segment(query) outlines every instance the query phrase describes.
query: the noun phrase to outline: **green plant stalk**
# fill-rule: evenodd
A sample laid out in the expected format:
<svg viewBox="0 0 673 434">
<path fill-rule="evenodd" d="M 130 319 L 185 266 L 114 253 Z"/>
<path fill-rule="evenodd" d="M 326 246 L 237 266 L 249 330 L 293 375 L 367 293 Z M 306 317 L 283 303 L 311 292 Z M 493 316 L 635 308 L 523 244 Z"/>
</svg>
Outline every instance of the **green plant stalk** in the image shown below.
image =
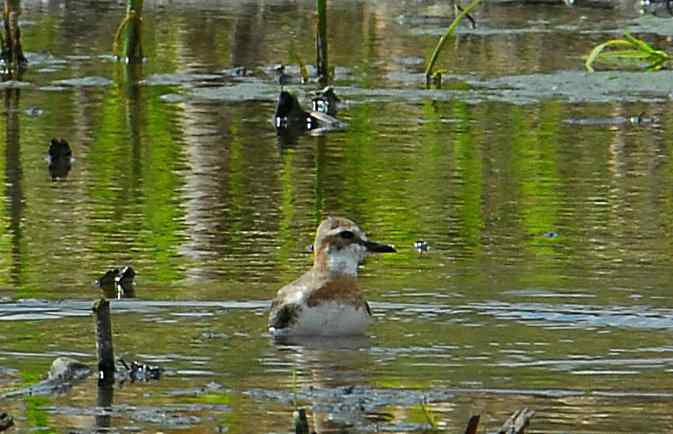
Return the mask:
<svg viewBox="0 0 673 434">
<path fill-rule="evenodd" d="M 299 68 L 300 74 L 302 78 L 302 83 L 307 83 L 309 80 L 309 76 L 308 69 L 305 64 L 305 63 L 295 48 L 293 41 L 292 40 L 290 44 L 289 57 L 290 57 L 289 62 L 296 62 Z"/>
<path fill-rule="evenodd" d="M 647 69 L 660 69 L 666 62 L 671 60 L 670 55 L 664 51 L 656 49 L 645 42 L 634 37 L 630 33 L 625 33 L 624 39 L 618 39 L 610 40 L 595 47 L 588 56 L 585 62 L 586 69 L 590 72 L 594 72 L 593 65 L 598 58 L 618 60 L 622 59 L 631 60 L 641 60 L 646 61 L 651 64 Z M 610 47 L 623 47 L 625 49 L 609 51 L 604 51 Z"/>
<path fill-rule="evenodd" d="M 327 0 L 316 0 L 316 7 L 318 16 L 316 32 L 316 63 L 318 76 L 320 80 L 326 83 L 329 69 L 328 60 L 327 35 Z"/>
<path fill-rule="evenodd" d="M 426 420 L 431 427 L 432 428 L 430 429 L 434 431 L 438 429 L 438 424 L 436 418 L 427 407 L 425 402 L 423 400 L 420 404 L 421 409 Z"/>
<path fill-rule="evenodd" d="M 460 14 L 458 14 L 448 28 L 445 34 L 439 40 L 433 52 L 425 70 L 426 77 L 430 76 L 441 51 L 449 37 L 455 32 L 455 30 L 465 16 L 467 16 L 482 0 L 474 0 L 468 4 Z"/>
</svg>

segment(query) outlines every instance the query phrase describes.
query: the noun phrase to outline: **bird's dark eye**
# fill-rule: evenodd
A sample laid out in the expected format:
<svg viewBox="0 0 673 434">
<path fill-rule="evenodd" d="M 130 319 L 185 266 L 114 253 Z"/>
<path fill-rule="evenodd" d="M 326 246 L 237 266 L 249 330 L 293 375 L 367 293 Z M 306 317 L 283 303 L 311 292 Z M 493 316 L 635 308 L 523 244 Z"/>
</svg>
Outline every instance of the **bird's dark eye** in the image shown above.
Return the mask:
<svg viewBox="0 0 673 434">
<path fill-rule="evenodd" d="M 351 231 L 342 231 L 338 234 L 344 239 L 352 240 L 355 236 L 353 232 Z"/>
</svg>

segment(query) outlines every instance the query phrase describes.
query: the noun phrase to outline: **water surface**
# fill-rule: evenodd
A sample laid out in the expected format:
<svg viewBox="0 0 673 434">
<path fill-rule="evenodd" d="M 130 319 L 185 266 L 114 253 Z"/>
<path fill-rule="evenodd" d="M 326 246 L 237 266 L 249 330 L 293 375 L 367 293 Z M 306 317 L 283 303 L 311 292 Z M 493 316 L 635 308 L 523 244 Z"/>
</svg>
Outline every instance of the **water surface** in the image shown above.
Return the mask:
<svg viewBox="0 0 673 434">
<path fill-rule="evenodd" d="M 2 86 L 0 242 L 0 393 L 41 379 L 56 356 L 69 355 L 94 365 L 95 349 L 90 304 L 102 294 L 91 285 L 107 269 L 130 263 L 137 271 L 136 298 L 112 302 L 116 353 L 128 360 L 141 360 L 167 369 L 161 381 L 116 387 L 110 405 L 98 405 L 94 378 L 60 396 L 34 396 L 2 401 L 2 409 L 14 415 L 18 432 L 131 431 L 260 433 L 291 432 L 294 406 L 305 406 L 316 432 L 420 432 L 430 424 L 421 402 L 440 428 L 461 433 L 470 415 L 479 413 L 490 432 L 521 406 L 537 410 L 530 432 L 597 433 L 669 432 L 673 427 L 669 409 L 673 398 L 673 306 L 670 302 L 673 243 L 671 74 L 607 71 L 586 75 L 582 58 L 594 45 L 629 29 L 662 46 L 670 32 L 667 19 L 638 15 L 635 3 L 607 9 L 555 5 L 487 4 L 476 13 L 477 29 L 464 28 L 440 60 L 447 81 L 444 89 L 423 90 L 423 62 L 445 27 L 450 9 L 440 2 L 347 1 L 330 3 L 330 54 L 347 130 L 320 136 L 277 137 L 270 122 L 278 89 L 271 72 L 277 63 L 293 63 L 293 51 L 309 63 L 313 58 L 313 2 L 145 2 L 145 64 L 131 70 L 113 62 L 111 38 L 125 10 L 119 2 L 23 2 L 21 21 L 29 65 L 20 81 Z M 264 333 L 268 306 L 274 293 L 312 263 L 306 248 L 320 219 L 329 214 L 349 216 L 375 239 L 396 245 L 399 253 L 368 259 L 360 275 L 377 320 L 365 338 L 274 342 Z M 51 137 L 65 137 L 76 159 L 66 179 L 52 180 L 45 156 Z M 306 105 L 316 85 L 290 85 Z M 420 257 L 412 248 L 416 239 L 428 240 L 430 253 Z M 244 66 L 250 73 L 242 78 L 233 68 Z"/>
</svg>

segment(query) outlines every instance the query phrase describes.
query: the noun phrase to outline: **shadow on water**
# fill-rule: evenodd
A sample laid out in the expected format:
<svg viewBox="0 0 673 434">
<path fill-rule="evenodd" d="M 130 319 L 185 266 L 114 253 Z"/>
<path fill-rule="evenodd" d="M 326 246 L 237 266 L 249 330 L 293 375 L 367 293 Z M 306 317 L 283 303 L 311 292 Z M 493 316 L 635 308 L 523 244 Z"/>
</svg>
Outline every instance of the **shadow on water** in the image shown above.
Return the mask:
<svg viewBox="0 0 673 434">
<path fill-rule="evenodd" d="M 11 236 L 11 255 L 10 260 L 12 265 L 9 271 L 14 287 L 21 287 L 20 274 L 21 264 L 22 228 L 21 224 L 24 206 L 24 197 L 22 181 L 22 173 L 20 157 L 21 153 L 20 140 L 20 122 L 19 105 L 21 90 L 14 88 L 8 88 L 3 91 L 4 96 L 5 122 L 5 157 L 6 161 L 5 170 L 5 180 L 7 203 L 7 213 L 9 217 L 9 232 Z"/>
</svg>

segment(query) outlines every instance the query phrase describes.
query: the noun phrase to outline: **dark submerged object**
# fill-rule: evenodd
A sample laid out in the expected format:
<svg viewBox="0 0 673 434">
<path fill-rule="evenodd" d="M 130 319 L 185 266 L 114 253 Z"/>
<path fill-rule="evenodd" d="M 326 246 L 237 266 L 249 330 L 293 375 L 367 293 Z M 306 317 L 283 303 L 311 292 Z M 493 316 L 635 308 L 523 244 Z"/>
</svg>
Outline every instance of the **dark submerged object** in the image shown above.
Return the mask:
<svg viewBox="0 0 673 434">
<path fill-rule="evenodd" d="M 312 107 L 313 111 L 327 114 L 331 116 L 336 116 L 338 109 L 338 104 L 340 100 L 335 93 L 333 88 L 330 86 L 328 86 L 323 89 L 316 92 L 315 96 L 312 100 Z"/>
<path fill-rule="evenodd" d="M 134 279 L 136 274 L 133 268 L 129 266 L 125 266 L 123 267 L 109 270 L 95 282 L 95 286 L 104 290 L 106 297 L 113 298 L 134 298 L 135 296 Z"/>
<path fill-rule="evenodd" d="M 6 430 L 13 426 L 14 422 L 13 417 L 8 414 L 8 413 L 3 412 L 1 413 L 0 414 L 0 431 Z"/>
<path fill-rule="evenodd" d="M 51 139 L 48 151 L 48 168 L 52 179 L 62 179 L 66 178 L 71 168 L 72 162 L 72 151 L 67 141 L 61 138 L 54 138 Z"/>
</svg>

